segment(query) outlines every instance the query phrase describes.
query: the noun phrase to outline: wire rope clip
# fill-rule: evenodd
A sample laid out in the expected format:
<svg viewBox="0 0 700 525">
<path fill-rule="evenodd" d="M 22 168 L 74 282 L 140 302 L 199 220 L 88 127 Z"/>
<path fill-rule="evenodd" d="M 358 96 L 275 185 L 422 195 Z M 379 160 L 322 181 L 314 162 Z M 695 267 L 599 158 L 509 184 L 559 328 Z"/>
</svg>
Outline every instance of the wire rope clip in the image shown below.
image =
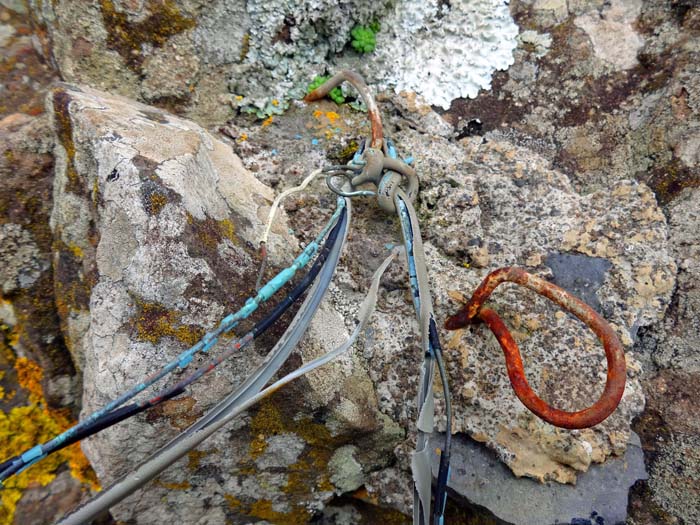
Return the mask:
<svg viewBox="0 0 700 525">
<path fill-rule="evenodd" d="M 361 146 L 361 150 L 347 166 L 331 166 L 323 170 L 328 174 L 326 179 L 328 187 L 334 192 L 344 197 L 377 196 L 379 208 L 389 213 L 396 213 L 394 196 L 399 189 L 403 189 L 408 199 L 414 202 L 418 192 L 419 183 L 416 171 L 405 162 L 398 158 L 393 143 L 389 140 L 385 140 L 382 149 Z M 337 186 L 334 180 L 335 176 L 344 176 L 351 187 L 350 191 L 344 190 Z M 376 191 L 356 189 L 367 182 L 376 185 Z"/>
<path fill-rule="evenodd" d="M 589 428 L 605 420 L 617 407 L 624 392 L 626 377 L 626 365 L 624 352 L 619 339 L 610 325 L 596 312 L 584 302 L 555 285 L 516 267 L 506 267 L 491 272 L 482 282 L 466 305 L 456 314 L 448 318 L 445 324 L 445 329 L 454 330 L 480 322 L 485 323 L 496 337 L 504 353 L 510 382 L 517 396 L 529 410 L 545 421 L 562 428 L 571 429 Z M 604 391 L 596 402 L 587 408 L 576 412 L 569 412 L 553 408 L 535 394 L 527 382 L 520 352 L 516 342 L 505 324 L 495 311 L 483 306 L 495 288 L 505 282 L 511 282 L 530 289 L 552 301 L 584 322 L 596 335 L 603 345 L 607 361 L 607 376 Z"/>
</svg>

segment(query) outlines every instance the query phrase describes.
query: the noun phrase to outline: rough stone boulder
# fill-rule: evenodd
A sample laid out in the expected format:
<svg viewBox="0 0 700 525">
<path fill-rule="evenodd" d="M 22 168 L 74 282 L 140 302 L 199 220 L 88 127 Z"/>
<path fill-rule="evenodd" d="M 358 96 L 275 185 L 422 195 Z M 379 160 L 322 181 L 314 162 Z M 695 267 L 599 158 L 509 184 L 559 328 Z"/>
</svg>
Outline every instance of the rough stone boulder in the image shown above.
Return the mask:
<svg viewBox="0 0 700 525">
<path fill-rule="evenodd" d="M 591 304 L 611 322 L 627 350 L 628 383 L 620 406 L 610 418 L 591 430 L 567 431 L 550 426 L 529 413 L 512 392 L 500 348 L 488 330 L 480 326 L 442 335 L 455 409 L 453 432 L 465 433 L 495 451 L 517 476 L 574 484 L 578 474 L 612 456 L 622 456 L 631 438 L 630 424 L 645 406 L 639 379 L 640 365 L 632 349 L 638 330 L 660 320 L 668 306 L 675 281 L 675 265 L 667 247 L 667 222 L 647 185 L 624 180 L 603 191 L 580 195 L 566 175 L 551 168 L 549 161 L 533 151 L 491 135 L 456 141 L 413 96 L 401 96 L 383 100 L 382 113 L 390 116 L 385 130 L 404 154 L 414 156 L 421 183 L 418 204 L 438 318 L 442 319 L 455 311 L 461 298 L 468 297 L 487 273 L 501 266 L 520 265 L 572 291 Z M 582 409 L 598 398 L 605 380 L 605 356 L 597 340 L 586 328 L 539 297 L 509 285 L 498 288 L 490 303 L 503 316 L 520 345 L 528 378 L 534 389 L 554 406 L 568 410 Z M 244 160 L 264 180 L 281 181 L 291 172 L 302 173 L 314 167 L 326 152 L 337 156 L 350 137 L 364 132 L 364 115 L 322 104 L 292 109 L 272 126 L 230 129 L 233 135 L 247 134 L 247 141 L 236 145 Z M 411 301 L 406 285 L 405 270 L 397 265 L 389 275 L 385 299 L 381 299 L 371 335 L 361 348 L 383 412 L 409 430 L 414 428 L 418 351 Z M 382 214 L 371 200 L 357 203 L 354 220 L 356 230 L 336 281 L 335 307 L 348 315 L 364 279 L 386 251 L 387 244 L 400 242 L 397 224 Z M 366 487 L 384 503 L 407 510 L 409 503 L 409 454 L 413 447 L 411 437 L 396 449 L 397 465 L 370 474 Z M 314 224 L 315 205 L 323 206 L 323 198 L 310 197 L 288 207 L 291 223 L 296 231 L 305 231 Z"/>
<path fill-rule="evenodd" d="M 83 379 L 83 415 L 99 408 L 189 347 L 252 294 L 258 267 L 257 246 L 273 196 L 272 190 L 255 179 L 227 145 L 192 123 L 144 105 L 84 88 L 59 86 L 49 94 L 53 124 L 58 139 L 52 224 L 55 240 L 54 262 L 57 302 L 66 340 Z M 372 440 L 361 457 L 375 468 L 383 463 L 398 437 L 382 445 L 383 429 L 396 432 L 376 410 L 376 402 L 367 373 L 348 358 L 263 404 L 253 416 L 244 417 L 117 508 L 113 512 L 119 520 L 135 519 L 139 523 L 203 523 L 302 520 L 342 488 L 357 488 L 342 467 L 357 461 L 345 452 L 332 461 L 336 450 L 351 442 L 354 446 Z M 123 473 L 191 423 L 247 376 L 275 338 L 270 336 L 231 359 L 188 392 L 153 411 L 112 428 L 82 443 L 103 485 Z M 308 357 L 334 345 L 347 334 L 340 315 L 324 306 L 312 325 L 302 354 Z M 300 248 L 281 217 L 269 241 L 272 266 L 289 264 Z"/>
</svg>

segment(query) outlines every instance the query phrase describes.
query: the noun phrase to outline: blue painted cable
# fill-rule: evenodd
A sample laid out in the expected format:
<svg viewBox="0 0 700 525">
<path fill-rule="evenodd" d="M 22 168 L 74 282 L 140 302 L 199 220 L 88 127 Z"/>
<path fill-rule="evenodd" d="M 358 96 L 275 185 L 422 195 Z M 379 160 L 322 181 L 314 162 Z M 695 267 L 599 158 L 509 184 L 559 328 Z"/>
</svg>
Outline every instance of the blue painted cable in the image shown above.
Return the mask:
<svg viewBox="0 0 700 525">
<path fill-rule="evenodd" d="M 299 269 L 305 266 L 318 250 L 321 241 L 336 223 L 345 206 L 345 200 L 338 196 L 336 209 L 333 215 L 315 239 L 302 252 L 294 261 L 291 266 L 281 271 L 259 290 L 256 296 L 248 299 L 240 310 L 225 317 L 215 330 L 207 333 L 200 341 L 167 364 L 162 369 L 117 398 L 79 423 L 44 444 L 38 445 L 21 454 L 2 463 L 0 473 L 0 484 L 10 476 L 18 473 L 44 458 L 52 451 L 63 447 L 65 443 L 73 443 L 75 436 L 158 381 L 178 368 L 184 368 L 190 363 L 197 352 L 205 353 L 216 344 L 220 335 L 233 329 L 238 323 L 251 315 L 261 303 L 267 300 L 291 279 Z"/>
<path fill-rule="evenodd" d="M 47 455 L 88 437 L 115 424 L 154 407 L 185 392 L 188 386 L 216 368 L 223 361 L 261 335 L 271 326 L 288 310 L 291 305 L 301 297 L 315 279 L 323 267 L 331 250 L 338 240 L 338 235 L 343 225 L 343 218 L 347 210 L 343 209 L 336 224 L 330 232 L 313 265 L 304 277 L 284 299 L 278 303 L 270 314 L 260 321 L 244 336 L 232 344 L 227 351 L 170 387 L 162 390 L 149 399 L 113 410 L 90 425 L 75 434 L 71 439 L 64 442 L 57 448 L 45 452 Z"/>
</svg>

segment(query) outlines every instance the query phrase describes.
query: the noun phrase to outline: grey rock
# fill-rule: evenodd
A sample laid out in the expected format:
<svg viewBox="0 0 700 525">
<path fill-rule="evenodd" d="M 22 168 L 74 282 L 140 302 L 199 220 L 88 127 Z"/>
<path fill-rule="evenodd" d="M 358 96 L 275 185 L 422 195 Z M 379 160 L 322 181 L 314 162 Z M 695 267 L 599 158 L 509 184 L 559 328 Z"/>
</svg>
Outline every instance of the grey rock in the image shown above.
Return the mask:
<svg viewBox="0 0 700 525">
<path fill-rule="evenodd" d="M 653 365 L 663 368 L 681 369 L 690 372 L 700 372 L 700 355 L 697 350 L 700 345 L 700 288 L 698 284 L 700 277 L 700 214 L 700 189 L 685 189 L 674 202 L 667 207 L 669 218 L 669 243 L 678 268 L 677 284 L 672 303 L 672 315 L 667 316 L 663 321 L 646 332 L 641 347 L 647 359 L 651 360 Z"/>
<path fill-rule="evenodd" d="M 586 525 L 616 525 L 625 523 L 627 515 L 628 490 L 638 480 L 647 479 L 643 453 L 638 436 L 633 432 L 624 456 L 611 459 L 601 465 L 596 465 L 577 477 L 576 485 L 564 485 L 557 483 L 541 484 L 529 479 L 517 479 L 499 460 L 493 453 L 480 444 L 463 436 L 454 436 L 449 487 L 454 498 L 465 500 L 468 504 L 488 508 L 498 518 L 511 525 L 546 525 L 563 524 Z M 442 434 L 436 433 L 430 439 L 432 449 L 442 447 L 444 438 Z M 433 472 L 436 476 L 439 463 L 439 455 L 435 452 L 432 457 Z"/>
<path fill-rule="evenodd" d="M 0 4 L 18 13 L 27 13 L 27 6 L 25 2 L 21 0 L 1 0 Z"/>
<path fill-rule="evenodd" d="M 0 24 L 0 48 L 4 48 L 6 44 L 10 42 L 11 38 L 15 35 L 15 29 L 10 25 L 4 24 Z"/>
<path fill-rule="evenodd" d="M 659 456 L 652 466 L 649 484 L 653 492 L 653 498 L 664 510 L 682 518 L 686 524 L 700 523 L 700 437 L 696 434 L 679 434 L 674 436 L 661 448 Z"/>
<path fill-rule="evenodd" d="M 362 471 L 362 465 L 354 458 L 358 451 L 357 447 L 353 445 L 347 445 L 336 450 L 330 460 L 328 467 L 331 473 L 330 481 L 335 485 L 339 493 L 349 492 L 358 489 L 363 483 L 365 478 Z"/>
<path fill-rule="evenodd" d="M 55 272 L 66 342 L 83 374 L 83 415 L 94 411 L 170 361 L 215 326 L 226 313 L 238 310 L 253 289 L 259 263 L 257 249 L 272 199 L 272 190 L 254 178 L 228 146 L 191 122 L 141 104 L 84 87 L 59 86 L 48 96 L 57 142 L 52 227 L 55 239 Z M 296 392 L 287 388 L 277 401 L 270 401 L 253 414 L 245 416 L 111 511 L 117 519 L 149 523 L 220 523 L 223 519 L 238 522 L 259 518 L 309 516 L 333 496 L 327 465 L 335 449 L 359 432 L 369 436 L 378 456 L 366 460 L 384 465 L 399 436 L 384 428 L 366 371 L 349 356 L 306 378 Z M 103 484 L 111 482 L 186 427 L 249 375 L 265 353 L 253 345 L 227 361 L 184 394 L 153 411 L 100 433 L 81 444 Z M 329 350 L 348 335 L 339 314 L 324 304 L 299 351 L 305 361 Z M 300 248 L 281 213 L 268 241 L 271 267 L 287 267 Z M 311 420 L 310 414 L 322 407 L 329 425 Z M 197 357 L 194 366 L 205 361 Z"/>
<path fill-rule="evenodd" d="M 30 232 L 16 224 L 2 224 L 0 228 L 0 282 L 4 295 L 21 289 L 30 287 L 49 266 L 49 261 L 45 255 L 41 253 Z"/>
<path fill-rule="evenodd" d="M 267 446 L 263 454 L 255 460 L 257 468 L 263 471 L 272 468 L 285 468 L 295 463 L 304 449 L 306 444 L 303 440 L 294 434 L 281 434 L 271 436 L 267 438 Z"/>
<path fill-rule="evenodd" d="M 87 3 L 83 0 L 64 0 L 52 3 L 31 1 L 34 16 L 48 29 L 53 55 L 64 79 L 147 101 L 168 104 L 205 125 L 222 124 L 233 117 L 238 107 L 262 116 L 281 113 L 291 99 L 300 99 L 315 76 L 343 68 L 361 70 L 369 80 L 382 88 L 422 93 L 430 103 L 448 108 L 452 100 L 461 96 L 475 97 L 480 89 L 489 88 L 493 71 L 510 66 L 518 30 L 505 3 L 477 0 L 469 6 L 412 0 L 398 2 L 355 0 L 340 3 L 323 0 L 278 0 L 266 1 L 218 0 L 210 3 L 187 0 L 133 4 L 122 2 Z M 351 46 L 351 32 L 356 25 L 368 25 L 376 21 L 381 24 L 374 53 L 360 54 Z"/>
<path fill-rule="evenodd" d="M 607 272 L 612 267 L 611 263 L 604 259 L 584 255 L 553 253 L 547 256 L 544 264 L 552 270 L 552 277 L 551 282 L 571 292 L 598 311 L 600 310 L 600 302 L 597 296 L 597 292 L 605 281 Z"/>
<path fill-rule="evenodd" d="M 62 89 L 53 95 L 55 122 L 60 132 L 67 116 L 72 134 L 59 151 L 54 230 L 64 246 L 78 246 L 85 256 L 71 263 L 88 277 L 89 303 L 69 308 L 68 335 L 77 358 L 84 357 L 86 407 L 98 406 L 181 348 L 177 330 L 152 341 L 137 336 L 146 303 L 176 314 L 171 325 L 207 328 L 234 306 L 215 293 L 223 271 L 236 273 L 237 283 L 254 274 L 255 246 L 271 193 L 250 175 L 224 145 L 189 122 L 119 98 L 93 92 Z M 638 327 L 651 325 L 663 315 L 674 285 L 675 266 L 666 246 L 667 224 L 647 186 L 624 180 L 607 191 L 580 196 L 565 175 L 550 169 L 545 158 L 506 141 L 469 138 L 457 143 L 426 130 L 434 121 L 416 104 L 419 117 L 406 119 L 409 106 L 404 100 L 400 114 L 387 122 L 387 134 L 395 139 L 402 153 L 413 154 L 423 185 L 419 205 L 438 319 L 455 310 L 454 297 L 470 292 L 491 269 L 516 263 L 544 276 L 552 276 L 545 260 L 555 252 L 608 260 L 609 270 L 595 273 L 601 309 L 629 348 Z M 217 501 L 238 498 L 231 515 L 250 516 L 252 499 L 259 498 L 277 515 L 320 509 L 334 491 L 312 489 L 323 480 L 332 452 L 318 466 L 310 465 L 304 451 L 293 465 L 307 464 L 315 474 L 305 480 L 307 492 L 290 502 L 283 489 L 291 483 L 287 471 L 272 467 L 253 478 L 245 474 L 247 451 L 265 452 L 271 442 L 246 432 L 273 423 L 268 431 L 296 434 L 315 447 L 297 415 L 322 409 L 329 414 L 318 430 L 331 436 L 352 435 L 359 452 L 353 456 L 366 474 L 335 479 L 337 487 L 361 482 L 383 503 L 406 511 L 410 503 L 408 466 L 412 441 L 394 428 L 413 429 L 418 352 L 409 351 L 417 333 L 403 268 L 396 264 L 386 278 L 387 290 L 372 324 L 372 334 L 355 353 L 306 378 L 295 414 L 265 404 L 261 418 L 237 422 L 235 439 L 220 437 L 209 443 L 201 467 L 229 473 L 217 479 L 198 474 L 188 476 L 189 488 L 178 494 L 178 510 L 160 504 L 169 487 L 185 482 L 174 468 L 135 505 L 131 500 L 118 509 L 120 518 L 138 515 L 141 522 L 202 517 L 201 497 L 207 489 Z M 630 422 L 643 406 L 638 363 L 628 354 L 628 387 L 619 409 L 599 427 L 579 432 L 558 431 L 536 419 L 515 398 L 507 381 L 500 351 L 486 332 L 478 328 L 447 335 L 443 340 L 456 408 L 453 431 L 469 434 L 491 447 L 514 473 L 541 480 L 573 483 L 581 472 L 624 452 L 630 436 Z M 504 315 L 522 345 L 532 383 L 556 406 L 570 410 L 591 403 L 604 380 L 604 360 L 593 336 L 542 301 L 503 288 L 492 302 Z M 321 310 L 300 355 L 305 361 L 336 345 L 347 333 L 371 272 L 398 234 L 370 205 L 358 205 L 353 236 L 331 292 L 332 305 Z M 150 451 L 152 441 L 168 436 L 224 393 L 227 383 L 242 379 L 253 364 L 237 358 L 203 389 L 194 388 L 191 398 L 161 414 L 154 425 L 140 419 L 126 431 L 108 432 L 84 445 L 100 474 L 107 479 L 129 466 L 126 458 Z M 319 105 L 295 107 L 274 126 L 243 130 L 249 138 L 235 144 L 262 179 L 290 171 L 302 175 L 317 167 L 323 155 L 309 146 L 315 133 L 326 136 Z M 303 206 L 290 205 L 289 225 L 303 238 L 316 231 L 330 200 L 317 187 Z M 214 240 L 217 260 L 224 251 L 237 265 L 220 266 L 184 224 L 230 218 L 235 236 Z M 338 108 L 343 126 L 362 130 L 364 115 Z M 282 253 L 286 229 L 282 224 L 271 253 Z M 94 223 L 100 225 L 95 247 L 86 234 Z M 236 189 L 222 190 L 234 175 L 224 163 L 236 169 Z M 384 469 L 395 445 L 397 465 Z M 123 253 L 109 258 L 110 246 L 123 246 Z M 229 453 L 223 456 L 216 452 L 225 443 Z M 385 453 L 365 454 L 365 447 Z"/>
<path fill-rule="evenodd" d="M 557 430 L 533 417 L 514 396 L 505 371 L 501 350 L 488 332 L 480 327 L 442 335 L 455 410 L 453 431 L 467 433 L 488 445 L 517 475 L 574 484 L 576 476 L 610 457 L 623 455 L 629 439 L 631 421 L 643 409 L 644 399 L 639 380 L 640 365 L 630 350 L 639 327 L 649 327 L 664 316 L 675 282 L 675 264 L 669 253 L 666 220 L 647 186 L 626 180 L 604 191 L 580 195 L 567 176 L 551 169 L 546 158 L 504 139 L 471 137 L 455 143 L 430 131 L 430 120 L 416 103 L 412 117 L 406 98 L 391 103 L 400 110 L 385 122 L 385 134 L 395 140 L 401 155 L 412 155 L 422 183 L 418 204 L 438 320 L 452 313 L 489 271 L 505 265 L 519 265 L 550 279 L 554 275 L 546 260 L 552 254 L 571 254 L 596 266 L 586 282 L 599 300 L 602 313 L 612 322 L 627 349 L 628 383 L 622 403 L 609 419 L 595 428 L 577 432 Z M 598 343 L 586 329 L 538 298 L 504 286 L 493 296 L 492 305 L 505 316 L 524 352 L 527 374 L 536 390 L 555 406 L 571 411 L 588 406 L 601 392 L 606 366 Z M 408 430 L 414 428 L 416 382 L 419 350 L 414 346 L 417 329 L 406 284 L 405 269 L 396 264 L 384 280 L 389 291 L 379 307 L 370 334 L 359 349 L 384 413 Z M 328 107 L 324 103 L 293 108 L 272 127 L 240 129 L 249 139 L 237 149 L 252 153 L 242 159 L 264 177 L 307 172 L 318 165 L 318 150 L 335 151 L 344 133 L 323 125 L 320 116 Z M 367 277 L 388 246 L 399 241 L 396 225 L 378 215 L 371 200 L 359 202 L 353 218 L 359 235 L 351 237 L 349 251 L 340 268 L 332 294 L 335 309 L 349 320 Z M 370 474 L 365 487 L 384 504 L 407 511 L 410 505 L 408 464 L 412 447 L 410 437 L 395 450 L 397 466 Z M 304 206 L 290 205 L 290 221 L 296 232 L 308 232 L 318 220 L 318 208 L 329 205 L 321 183 L 305 197 Z M 337 121 L 351 129 L 364 130 L 364 117 L 339 108 Z M 277 154 L 269 155 L 262 145 L 274 142 Z"/>
</svg>

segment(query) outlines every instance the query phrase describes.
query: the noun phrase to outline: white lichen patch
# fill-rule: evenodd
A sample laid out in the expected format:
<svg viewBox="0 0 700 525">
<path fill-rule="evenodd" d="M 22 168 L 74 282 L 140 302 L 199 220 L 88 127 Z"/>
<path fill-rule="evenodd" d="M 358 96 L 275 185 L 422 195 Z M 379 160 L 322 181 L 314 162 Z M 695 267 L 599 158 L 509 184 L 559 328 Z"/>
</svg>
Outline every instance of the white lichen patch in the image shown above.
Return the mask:
<svg viewBox="0 0 700 525">
<path fill-rule="evenodd" d="M 369 3 L 358 1 L 341 4 L 307 0 L 301 3 L 277 2 L 248 2 L 246 9 L 251 22 L 243 66 L 234 66 L 232 91 L 245 97 L 238 103 L 251 104 L 267 112 L 271 98 L 284 99 L 301 95 L 315 75 L 346 68 L 360 71 L 370 83 L 381 89 L 420 93 L 429 104 L 449 108 L 452 100 L 462 97 L 476 97 L 480 89 L 489 89 L 493 72 L 505 69 L 513 63 L 512 53 L 517 44 L 518 28 L 511 17 L 507 3 L 502 0 L 474 0 L 444 4 L 436 0 L 405 0 L 386 7 L 387 2 Z M 370 54 L 358 54 L 350 45 L 350 31 L 355 25 L 367 24 L 377 21 L 381 27 L 376 36 L 376 49 Z"/>
<path fill-rule="evenodd" d="M 474 98 L 481 89 L 489 89 L 493 73 L 497 70 L 504 70 L 513 64 L 513 51 L 517 44 L 518 27 L 511 18 L 507 4 L 501 0 L 474 0 L 463 2 L 453 2 L 449 8 L 435 0 L 426 1 L 412 0 L 398 3 L 392 12 L 382 22 L 382 29 L 377 35 L 377 47 L 372 60 L 374 70 L 370 76 L 374 76 L 379 86 L 395 88 L 396 92 L 409 91 L 419 93 L 431 104 L 448 109 L 453 99 L 465 97 Z"/>
</svg>

